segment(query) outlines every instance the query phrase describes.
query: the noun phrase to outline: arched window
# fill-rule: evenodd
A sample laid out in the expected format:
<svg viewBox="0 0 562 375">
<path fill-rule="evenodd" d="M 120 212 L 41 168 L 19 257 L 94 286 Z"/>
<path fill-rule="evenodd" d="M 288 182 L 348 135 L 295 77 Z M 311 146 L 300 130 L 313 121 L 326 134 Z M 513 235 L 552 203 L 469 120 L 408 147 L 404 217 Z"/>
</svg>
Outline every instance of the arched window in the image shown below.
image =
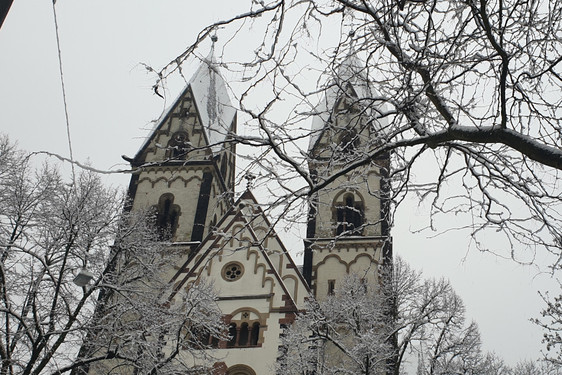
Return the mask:
<svg viewBox="0 0 562 375">
<path fill-rule="evenodd" d="M 177 228 L 179 216 L 180 216 L 180 207 L 172 202 L 174 202 L 174 195 L 170 193 L 167 193 L 160 196 L 157 208 L 157 221 L 156 223 L 158 227 L 159 236 L 161 240 L 170 240 L 174 235 Z"/>
<path fill-rule="evenodd" d="M 248 323 L 244 322 L 241 326 L 239 336 L 239 346 L 246 346 L 248 343 L 249 334 L 249 330 Z"/>
<path fill-rule="evenodd" d="M 260 332 L 260 324 L 259 322 L 255 322 L 252 326 L 250 342 L 250 346 L 257 346 L 258 344 Z"/>
<path fill-rule="evenodd" d="M 229 321 L 229 340 L 225 343 L 219 344 L 219 347 L 226 348 L 235 348 L 261 347 L 264 341 L 263 332 L 259 329 L 265 326 L 265 322 L 261 317 L 259 312 L 252 308 L 240 308 L 233 312 Z M 237 264 L 237 262 L 230 262 L 232 263 Z"/>
<path fill-rule="evenodd" d="M 211 337 L 210 332 L 206 331 L 204 331 L 201 335 L 201 344 L 204 346 L 208 346 L 210 342 Z"/>
<path fill-rule="evenodd" d="M 328 295 L 334 295 L 335 290 L 335 286 L 336 280 L 332 279 L 330 280 L 328 280 Z"/>
<path fill-rule="evenodd" d="M 246 365 L 235 365 L 227 369 L 226 375 L 256 375 L 255 371 L 250 367 Z"/>
<path fill-rule="evenodd" d="M 355 152 L 355 151 L 359 145 L 359 138 L 357 132 L 353 129 L 344 129 L 340 137 L 339 145 L 339 149 L 343 154 L 347 155 Z"/>
<path fill-rule="evenodd" d="M 185 160 L 188 152 L 191 148 L 191 143 L 189 142 L 188 133 L 184 131 L 179 131 L 174 133 L 173 133 L 167 145 L 166 157 L 170 159 L 174 159 Z"/>
<path fill-rule="evenodd" d="M 236 343 L 237 335 L 237 327 L 235 323 L 231 323 L 229 326 L 229 340 L 227 343 L 227 347 L 234 347 Z"/>
<path fill-rule="evenodd" d="M 343 202 L 336 206 L 336 235 L 362 235 L 363 213 L 363 206 L 362 202 L 356 202 L 354 197 L 351 193 L 344 196 Z"/>
<path fill-rule="evenodd" d="M 198 328 L 192 327 L 190 328 L 191 334 L 191 344 L 198 348 L 205 348 L 209 345 L 210 337 L 211 337 L 209 331 L 206 330 L 200 327 Z"/>
<path fill-rule="evenodd" d="M 220 347 L 219 346 L 219 339 L 213 336 L 211 340 L 211 347 L 216 348 Z"/>
<path fill-rule="evenodd" d="M 228 158 L 226 153 L 225 152 L 222 156 L 222 158 L 220 166 L 220 172 L 224 179 L 226 180 L 227 176 L 226 176 L 228 164 Z"/>
</svg>

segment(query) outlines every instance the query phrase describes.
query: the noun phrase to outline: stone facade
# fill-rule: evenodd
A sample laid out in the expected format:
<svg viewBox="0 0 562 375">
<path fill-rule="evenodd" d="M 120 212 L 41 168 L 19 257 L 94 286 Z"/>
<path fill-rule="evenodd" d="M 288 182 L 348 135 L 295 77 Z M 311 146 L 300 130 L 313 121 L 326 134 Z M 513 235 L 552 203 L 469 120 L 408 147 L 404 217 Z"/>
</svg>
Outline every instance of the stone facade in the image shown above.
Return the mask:
<svg viewBox="0 0 562 375">
<path fill-rule="evenodd" d="M 131 163 L 138 171 L 132 178 L 129 190 L 132 210 L 155 209 L 162 239 L 184 250 L 174 269 L 162 271 L 170 277 L 174 293 L 181 293 L 199 280 L 209 280 L 214 284 L 225 322 L 229 324 L 232 340 L 212 343 L 216 356 L 221 358 L 215 369 L 229 375 L 274 374 L 283 330 L 305 306 L 305 301 L 311 294 L 320 299 L 331 293 L 343 276 L 350 273 L 357 273 L 373 284 L 379 283 L 377 269 L 390 258 L 384 189 L 387 159 L 378 160 L 336 178 L 313 196 L 305 245 L 305 262 L 303 272 L 299 270 L 250 191 L 246 191 L 234 202 L 235 144 L 231 140 L 236 131 L 236 113 L 228 98 L 224 82 L 211 60 L 203 62 L 180 96 L 157 124 Z M 376 129 L 353 104 L 361 90 L 348 85 L 346 91 L 334 91 L 323 100 L 329 117 L 316 119 L 315 132 L 309 152 L 311 173 L 318 182 L 350 164 L 346 157 L 376 137 Z"/>
</svg>

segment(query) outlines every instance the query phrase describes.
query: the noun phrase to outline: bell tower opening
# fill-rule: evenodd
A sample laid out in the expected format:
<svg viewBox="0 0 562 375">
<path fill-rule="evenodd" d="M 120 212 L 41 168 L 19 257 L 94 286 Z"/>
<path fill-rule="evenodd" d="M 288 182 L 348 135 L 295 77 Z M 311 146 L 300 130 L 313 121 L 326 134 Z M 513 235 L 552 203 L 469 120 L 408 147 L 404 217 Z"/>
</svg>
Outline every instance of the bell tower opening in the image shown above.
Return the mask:
<svg viewBox="0 0 562 375">
<path fill-rule="evenodd" d="M 359 137 L 356 131 L 352 128 L 350 129 L 345 129 L 343 130 L 339 140 L 339 144 L 338 151 L 345 155 L 349 155 L 354 153 L 359 146 Z"/>
<path fill-rule="evenodd" d="M 170 193 L 161 194 L 157 207 L 157 215 L 156 222 L 158 229 L 158 233 L 160 240 L 171 240 L 174 236 L 178 225 L 178 221 L 181 211 L 179 205 L 174 204 L 174 195 Z"/>
<path fill-rule="evenodd" d="M 363 203 L 360 199 L 356 200 L 353 194 L 349 193 L 343 196 L 343 202 L 335 203 L 336 223 L 336 235 L 355 236 L 362 235 L 363 229 L 364 211 L 364 207 Z"/>
<path fill-rule="evenodd" d="M 186 160 L 187 154 L 191 148 L 191 144 L 189 141 L 188 132 L 181 130 L 174 133 L 171 137 L 167 145 L 166 154 L 166 159 L 182 160 Z"/>
</svg>

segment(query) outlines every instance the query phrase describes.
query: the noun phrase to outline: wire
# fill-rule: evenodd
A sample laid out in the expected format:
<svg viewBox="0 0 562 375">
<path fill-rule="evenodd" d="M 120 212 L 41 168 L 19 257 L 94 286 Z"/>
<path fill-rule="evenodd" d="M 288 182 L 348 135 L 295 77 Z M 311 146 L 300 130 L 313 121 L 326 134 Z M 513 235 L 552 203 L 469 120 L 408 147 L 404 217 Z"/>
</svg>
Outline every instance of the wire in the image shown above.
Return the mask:
<svg viewBox="0 0 562 375">
<path fill-rule="evenodd" d="M 66 130 L 68 143 L 71 166 L 73 187 L 76 188 L 75 171 L 72 144 L 71 137 L 68 110 L 64 80 L 63 74 L 62 57 L 60 45 L 59 31 L 55 6 L 56 0 L 53 0 L 52 3 L 55 31 L 57 46 L 58 59 L 62 91 L 64 109 L 66 126 Z"/>
</svg>

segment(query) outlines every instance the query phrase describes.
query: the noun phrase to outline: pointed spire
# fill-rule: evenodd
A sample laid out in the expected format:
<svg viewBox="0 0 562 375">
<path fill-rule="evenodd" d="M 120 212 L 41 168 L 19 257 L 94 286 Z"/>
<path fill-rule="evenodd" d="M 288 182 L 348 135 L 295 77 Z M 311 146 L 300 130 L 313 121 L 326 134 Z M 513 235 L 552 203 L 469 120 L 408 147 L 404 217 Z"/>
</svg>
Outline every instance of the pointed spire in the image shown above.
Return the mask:
<svg viewBox="0 0 562 375">
<path fill-rule="evenodd" d="M 212 42 L 210 50 L 207 56 L 204 60 L 207 64 L 211 65 L 216 63 L 215 56 L 215 47 L 217 40 L 218 42 L 218 37 L 215 32 L 211 37 L 211 42 Z"/>
<path fill-rule="evenodd" d="M 203 127 L 205 128 L 209 143 L 213 151 L 219 151 L 222 147 L 221 143 L 231 131 L 236 112 L 230 101 L 226 83 L 221 75 L 214 55 L 215 45 L 218 40 L 217 35 L 211 36 L 212 44 L 210 52 L 189 82 L 193 92 L 201 118 Z"/>
<path fill-rule="evenodd" d="M 312 121 L 312 131 L 308 150 L 311 152 L 321 137 L 328 123 L 330 122 L 332 113 L 337 102 L 342 96 L 350 94 L 350 88 L 358 98 L 367 98 L 371 96 L 371 92 L 365 66 L 354 51 L 350 49 L 337 68 L 332 69 L 333 78 L 326 89 L 323 97 L 314 110 L 315 114 Z"/>
<path fill-rule="evenodd" d="M 143 144 L 135 157 L 135 162 L 141 162 L 142 156 L 156 136 L 158 129 L 162 127 L 185 96 L 191 91 L 193 95 L 193 100 L 200 118 L 206 140 L 213 153 L 220 152 L 224 145 L 224 141 L 229 134 L 235 130 L 236 110 L 230 100 L 226 83 L 220 73 L 218 65 L 215 61 L 214 52 L 215 44 L 219 39 L 215 36 L 210 37 L 213 43 L 210 51 L 206 58 L 202 58 L 198 68 L 191 78 L 182 92 L 164 112 Z"/>
<path fill-rule="evenodd" d="M 342 31 L 347 37 L 342 46 L 342 54 L 336 57 L 336 61 L 340 61 L 338 67 L 333 69 L 335 75 L 334 79 L 338 85 L 341 82 L 355 84 L 356 78 L 366 78 L 366 74 L 360 74 L 365 71 L 365 66 L 358 57 L 358 49 L 356 45 L 356 35 L 355 37 L 356 26 L 354 22 L 353 12 L 346 12 L 344 9 L 342 24 Z"/>
<path fill-rule="evenodd" d="M 348 84 L 352 84 L 355 89 L 359 88 L 357 94 L 361 97 L 367 97 L 369 93 L 368 90 L 368 78 L 365 65 L 357 56 L 354 52 L 351 51 L 343 60 L 338 68 L 335 79 L 341 89 L 345 89 Z"/>
</svg>

